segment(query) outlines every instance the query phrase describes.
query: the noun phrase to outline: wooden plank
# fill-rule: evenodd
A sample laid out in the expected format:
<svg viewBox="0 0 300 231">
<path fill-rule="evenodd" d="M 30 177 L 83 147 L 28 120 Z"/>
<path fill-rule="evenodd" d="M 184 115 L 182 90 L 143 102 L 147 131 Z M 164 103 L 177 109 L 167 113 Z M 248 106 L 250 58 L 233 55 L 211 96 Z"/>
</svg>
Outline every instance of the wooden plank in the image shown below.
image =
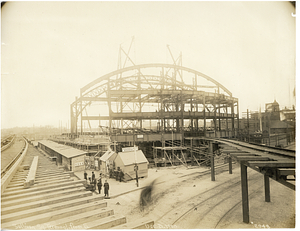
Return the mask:
<svg viewBox="0 0 300 231">
<path fill-rule="evenodd" d="M 248 153 L 240 150 L 222 150 L 222 153 Z"/>
<path fill-rule="evenodd" d="M 278 171 L 279 175 L 283 175 L 286 176 L 291 175 L 295 175 L 295 168 L 285 168 L 287 169 L 283 168 L 279 168 Z"/>
<path fill-rule="evenodd" d="M 281 179 L 277 180 L 277 181 L 282 184 L 295 191 L 295 184 L 289 182 L 283 179 Z M 273 177 L 272 179 L 274 179 Z"/>
<path fill-rule="evenodd" d="M 240 161 L 269 161 L 270 159 L 271 158 L 259 156 L 237 156 L 237 160 Z"/>
<path fill-rule="evenodd" d="M 38 156 L 34 156 L 33 160 L 26 179 L 24 183 L 24 188 L 28 188 L 34 184 L 37 171 L 38 167 Z"/>
<path fill-rule="evenodd" d="M 287 161 L 249 161 L 248 163 L 249 167 L 261 167 L 278 168 L 295 168 L 295 161 L 285 160 Z"/>
<path fill-rule="evenodd" d="M 233 157 L 236 158 L 240 156 L 259 156 L 255 154 L 245 153 L 235 153 L 233 154 L 229 154 Z"/>
</svg>

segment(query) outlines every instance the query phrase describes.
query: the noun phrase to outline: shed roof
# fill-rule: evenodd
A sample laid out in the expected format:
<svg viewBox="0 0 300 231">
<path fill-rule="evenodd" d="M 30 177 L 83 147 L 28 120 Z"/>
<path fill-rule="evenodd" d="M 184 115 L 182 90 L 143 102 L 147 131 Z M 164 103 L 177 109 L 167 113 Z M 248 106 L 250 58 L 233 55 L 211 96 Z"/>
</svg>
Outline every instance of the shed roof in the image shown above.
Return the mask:
<svg viewBox="0 0 300 231">
<path fill-rule="evenodd" d="M 60 144 L 57 143 L 49 140 L 43 140 L 38 142 L 45 146 L 67 158 L 72 158 L 80 155 L 84 155 L 88 152 L 82 150 L 76 149 L 72 147 Z"/>
<path fill-rule="evenodd" d="M 144 154 L 141 150 L 137 150 L 136 152 L 119 152 L 118 155 L 121 159 L 125 166 L 127 165 L 131 165 L 137 163 L 137 164 L 142 163 L 148 163 L 148 161 Z M 136 155 L 136 161 L 135 158 L 135 153 Z"/>
<path fill-rule="evenodd" d="M 113 152 L 115 151 L 109 150 L 105 152 L 100 158 L 101 161 L 105 161 L 109 160 L 109 158 L 113 156 L 113 155 L 117 153 Z"/>
</svg>

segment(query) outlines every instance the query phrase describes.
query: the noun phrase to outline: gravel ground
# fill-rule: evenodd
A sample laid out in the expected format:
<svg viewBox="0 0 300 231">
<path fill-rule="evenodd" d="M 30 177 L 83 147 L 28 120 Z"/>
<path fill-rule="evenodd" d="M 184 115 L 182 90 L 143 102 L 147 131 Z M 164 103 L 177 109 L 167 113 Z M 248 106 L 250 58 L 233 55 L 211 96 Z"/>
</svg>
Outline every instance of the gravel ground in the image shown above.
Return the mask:
<svg viewBox="0 0 300 231">
<path fill-rule="evenodd" d="M 292 190 L 270 179 L 271 195 L 271 202 L 265 202 L 264 198 L 263 175 L 248 168 L 249 199 L 250 215 L 250 223 L 246 224 L 242 222 L 241 188 L 240 181 L 240 169 L 238 164 L 234 164 L 233 174 L 228 174 L 228 167 L 226 166 L 221 170 L 217 170 L 216 181 L 211 181 L 210 174 L 204 175 L 200 173 L 210 169 L 206 167 L 200 167 L 188 169 L 183 166 L 179 166 L 171 168 L 149 169 L 149 178 L 141 180 L 141 184 L 145 185 L 156 179 L 155 185 L 153 189 L 152 203 L 142 211 L 139 206 L 139 202 L 140 190 L 131 192 L 107 201 L 109 206 L 115 210 L 115 214 L 122 214 L 126 216 L 128 223 L 139 218 L 146 217 L 155 221 L 154 228 L 158 228 L 162 229 L 167 228 L 181 229 L 190 228 L 216 228 L 220 229 L 241 228 L 295 228 L 295 191 Z"/>
</svg>

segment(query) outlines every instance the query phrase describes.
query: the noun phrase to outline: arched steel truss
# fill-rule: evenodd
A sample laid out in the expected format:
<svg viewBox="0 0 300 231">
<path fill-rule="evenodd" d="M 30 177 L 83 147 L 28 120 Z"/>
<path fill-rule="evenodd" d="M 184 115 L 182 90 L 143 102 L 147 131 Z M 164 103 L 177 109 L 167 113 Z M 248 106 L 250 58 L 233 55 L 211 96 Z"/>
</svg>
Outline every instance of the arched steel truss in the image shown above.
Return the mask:
<svg viewBox="0 0 300 231">
<path fill-rule="evenodd" d="M 192 69 L 181 66 L 169 64 L 143 64 L 128 67 L 111 72 L 95 80 L 83 87 L 80 91 L 80 97 L 75 100 L 71 105 L 71 133 L 78 134 L 78 122 L 80 122 L 80 133 L 83 133 L 82 120 L 105 120 L 109 121 L 109 131 L 118 124 L 120 129 L 127 127 L 136 128 L 134 127 L 143 128 L 143 121 L 150 120 L 154 120 L 159 121 L 159 129 L 165 131 L 169 129 L 174 129 L 178 132 L 182 131 L 185 125 L 185 120 L 189 121 L 190 129 L 199 130 L 198 121 L 202 119 L 204 124 L 201 129 L 206 130 L 206 119 L 213 119 L 215 129 L 222 129 L 221 122 L 226 124 L 226 129 L 234 130 L 234 121 L 238 116 L 238 99 L 233 97 L 231 92 L 221 84 L 207 75 Z M 107 105 L 108 115 L 96 115 L 92 116 L 83 114 L 92 103 L 101 101 Z M 146 104 L 154 106 L 156 110 L 147 110 Z M 231 129 L 227 128 L 230 122 Z"/>
</svg>

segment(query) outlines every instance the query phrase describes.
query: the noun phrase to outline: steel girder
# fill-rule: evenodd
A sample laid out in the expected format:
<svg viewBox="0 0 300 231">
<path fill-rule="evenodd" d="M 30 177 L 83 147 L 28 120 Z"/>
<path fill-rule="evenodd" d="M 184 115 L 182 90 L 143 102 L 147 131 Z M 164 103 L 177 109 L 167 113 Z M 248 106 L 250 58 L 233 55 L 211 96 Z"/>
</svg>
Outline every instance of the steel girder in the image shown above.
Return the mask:
<svg viewBox="0 0 300 231">
<path fill-rule="evenodd" d="M 78 118 L 81 117 L 81 132 L 82 130 L 82 120 L 97 120 L 102 119 L 110 121 L 109 125 L 110 129 L 113 120 L 129 120 L 158 119 L 162 120 L 166 118 L 181 120 L 189 118 L 195 119 L 226 118 L 236 119 L 234 112 L 234 107 L 238 107 L 238 99 L 233 97 L 231 92 L 220 83 L 208 76 L 200 72 L 181 66 L 166 64 L 145 64 L 141 65 L 136 65 L 117 70 L 107 74 L 95 80 L 80 89 L 80 97 L 75 100 L 71 105 L 71 133 L 77 133 L 77 128 Z M 109 116 L 83 116 L 82 113 L 88 106 L 97 101 L 104 102 L 108 105 Z M 150 103 L 157 105 L 158 110 L 155 112 L 143 112 L 143 106 Z M 113 112 L 112 104 L 118 104 L 117 111 Z M 189 115 L 185 109 L 185 104 L 189 106 Z M 124 113 L 125 108 L 131 112 Z M 183 78 L 184 73 L 189 76 Z M 229 107 L 232 113 L 227 112 Z M 203 78 L 204 84 L 201 82 Z"/>
</svg>

